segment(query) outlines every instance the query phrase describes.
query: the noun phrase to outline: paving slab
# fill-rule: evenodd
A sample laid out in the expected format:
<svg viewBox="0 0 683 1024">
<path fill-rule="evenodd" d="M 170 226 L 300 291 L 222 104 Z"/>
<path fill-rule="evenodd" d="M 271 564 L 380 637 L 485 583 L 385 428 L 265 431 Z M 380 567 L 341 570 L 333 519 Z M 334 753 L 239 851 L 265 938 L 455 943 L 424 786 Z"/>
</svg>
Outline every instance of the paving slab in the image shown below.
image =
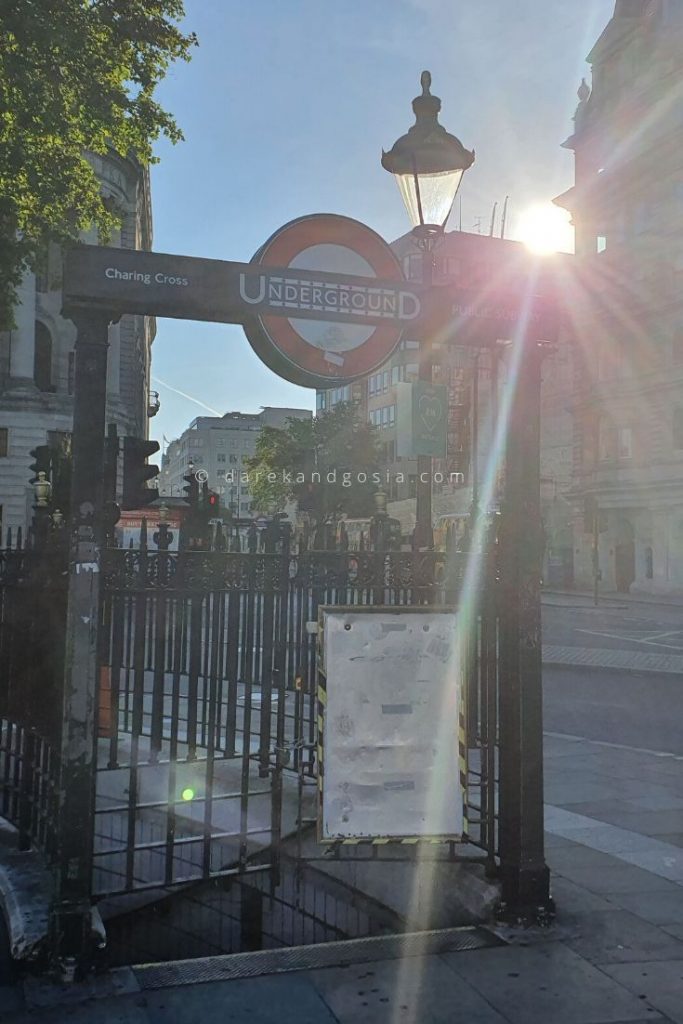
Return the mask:
<svg viewBox="0 0 683 1024">
<path fill-rule="evenodd" d="M 34 1012 L 21 1011 L 15 1014 L 0 1015 L 1 1024 L 68 1024 L 120 1024 L 150 1024 L 150 1019 L 144 1006 L 144 1000 L 140 999 L 136 1002 L 131 999 L 120 999 L 107 1002 L 97 1001 L 75 1006 L 60 1007 Z M 172 1019 L 168 1018 L 166 1024 L 172 1024 Z"/>
<path fill-rule="evenodd" d="M 676 1024 L 683 1024 L 683 963 L 678 961 L 655 963 L 647 962 L 607 966 L 604 971 L 621 985 L 650 1004 Z"/>
<path fill-rule="evenodd" d="M 621 801 L 605 800 L 566 805 L 572 812 L 625 829 L 652 836 L 679 832 L 683 835 L 683 809 L 677 808 L 647 811 L 640 808 L 633 802 L 626 800 Z"/>
<path fill-rule="evenodd" d="M 335 1024 L 335 1019 L 307 976 L 266 977 L 213 983 L 159 991 L 146 994 L 146 1021 L 150 1024 L 237 1024 Z"/>
<path fill-rule="evenodd" d="M 565 774 L 564 780 L 558 782 L 545 784 L 545 797 L 549 803 L 560 806 L 581 802 L 595 801 L 613 798 L 617 799 L 619 795 L 618 787 L 613 784 L 611 785 L 594 781 L 576 784 Z"/>
<path fill-rule="evenodd" d="M 683 960 L 683 943 L 651 923 L 628 911 L 615 909 L 611 911 L 593 913 L 582 917 L 578 936 L 567 940 L 566 945 L 594 965 L 643 961 Z"/>
<path fill-rule="evenodd" d="M 643 920 L 656 925 L 674 925 L 683 922 L 683 887 L 679 887 L 679 892 L 670 891 L 609 894 L 604 899 L 609 903 L 634 914 Z"/>
<path fill-rule="evenodd" d="M 578 885 L 569 879 L 556 873 L 551 873 L 551 892 L 556 904 L 558 922 L 562 923 L 566 919 L 573 918 L 596 911 L 607 911 L 614 908 L 615 904 L 609 901 L 606 897 L 597 895 Z"/>
<path fill-rule="evenodd" d="M 647 1005 L 571 950 L 556 942 L 547 945 L 528 948 L 518 947 L 488 950 L 483 957 L 478 951 L 466 955 L 444 954 L 440 957 L 458 975 L 466 980 L 488 1000 L 512 1024 L 615 1024 L 621 1022 L 642 1020 L 644 1014 L 656 1020 L 656 1014 L 649 1015 Z"/>
<path fill-rule="evenodd" d="M 671 834 L 671 833 L 658 834 L 653 837 L 659 840 L 683 849 L 683 832 Z"/>
<path fill-rule="evenodd" d="M 648 672 L 679 675 L 683 674 L 683 657 L 679 655 L 661 654 L 603 648 L 585 648 L 570 646 L 543 644 L 543 665 L 562 666 L 582 666 L 623 671 Z"/>
<path fill-rule="evenodd" d="M 633 831 L 617 827 L 563 808 L 546 805 L 546 829 L 552 833 L 563 836 L 594 851 L 614 857 L 626 864 L 636 866 L 662 878 L 683 884 L 683 850 L 679 847 Z M 600 861 L 586 854 L 582 856 L 577 852 L 575 857 L 561 851 L 550 855 L 556 869 L 574 878 L 576 870 L 585 867 L 596 868 L 600 866 Z"/>
<path fill-rule="evenodd" d="M 677 883 L 630 864 L 615 862 L 614 866 L 607 868 L 564 868 L 562 874 L 580 886 L 599 895 L 663 891 L 670 892 L 679 892 L 680 888 Z"/>
<path fill-rule="evenodd" d="M 363 967 L 332 968 L 311 972 L 310 976 L 316 988 L 340 1024 L 372 1024 L 401 1022 L 427 1024 L 504 1024 L 509 1020 L 491 1007 L 490 1003 L 437 957 L 412 958 L 397 962 L 385 962 Z"/>
</svg>

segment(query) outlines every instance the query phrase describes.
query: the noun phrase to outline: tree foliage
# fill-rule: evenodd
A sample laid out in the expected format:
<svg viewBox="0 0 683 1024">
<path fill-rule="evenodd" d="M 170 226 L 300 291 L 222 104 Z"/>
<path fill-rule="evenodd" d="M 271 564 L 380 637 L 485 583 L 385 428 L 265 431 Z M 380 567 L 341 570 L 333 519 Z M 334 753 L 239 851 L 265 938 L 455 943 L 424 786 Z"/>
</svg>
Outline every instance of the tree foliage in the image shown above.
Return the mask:
<svg viewBox="0 0 683 1024">
<path fill-rule="evenodd" d="M 381 484 L 378 469 L 378 444 L 375 428 L 361 420 L 352 404 L 340 404 L 330 411 L 309 420 L 289 419 L 287 430 L 264 427 L 257 440 L 255 456 L 246 462 L 250 488 L 255 506 L 261 513 L 282 511 L 286 503 L 293 499 L 319 523 L 332 513 L 344 512 L 351 516 L 367 516 L 373 513 L 373 495 Z"/>
<path fill-rule="evenodd" d="M 87 153 L 104 154 L 110 149 L 151 163 L 153 142 L 162 135 L 175 142 L 183 137 L 174 120 L 153 98 L 154 90 L 174 60 L 187 60 L 196 38 L 181 31 L 177 22 L 184 16 L 183 0 L 0 0 L 0 323 L 9 323 L 15 288 L 25 268 L 32 267 L 50 239 L 64 242 L 78 238 L 78 232 L 95 226 L 105 240 L 117 221 L 116 211 L 105 203 Z"/>
</svg>

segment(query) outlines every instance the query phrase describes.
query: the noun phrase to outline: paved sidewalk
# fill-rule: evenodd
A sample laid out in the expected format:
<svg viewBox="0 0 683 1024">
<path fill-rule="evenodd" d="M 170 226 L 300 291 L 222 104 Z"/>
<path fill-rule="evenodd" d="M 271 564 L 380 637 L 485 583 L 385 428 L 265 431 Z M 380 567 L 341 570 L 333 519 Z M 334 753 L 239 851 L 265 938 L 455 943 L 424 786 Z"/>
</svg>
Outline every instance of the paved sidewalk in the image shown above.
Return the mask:
<svg viewBox="0 0 683 1024">
<path fill-rule="evenodd" d="M 400 957 L 380 949 L 376 960 L 229 980 L 200 981 L 226 972 L 229 957 L 194 964 L 195 983 L 158 988 L 160 972 L 120 971 L 98 981 L 100 997 L 80 1004 L 45 1006 L 45 991 L 27 986 L 23 1009 L 17 988 L 0 989 L 0 1022 L 72 1022 L 76 1024 L 203 1024 L 245 1022 L 252 1024 L 424 1024 L 618 1024 L 652 1022 L 683 1024 L 683 758 L 551 733 L 546 738 L 547 842 L 558 914 L 556 923 L 550 930 L 500 931 L 501 945 L 467 952 L 425 952 L 413 939 Z"/>
<path fill-rule="evenodd" d="M 679 608 L 683 606 L 683 594 L 677 593 L 669 593 L 654 594 L 643 592 L 629 593 L 625 594 L 614 591 L 600 591 L 599 598 L 599 604 L 613 605 L 618 604 L 627 605 L 636 604 L 659 605 Z M 573 601 L 580 601 L 582 606 L 588 605 L 593 606 L 594 600 L 593 590 L 568 590 L 552 588 L 542 588 L 542 599 L 544 604 L 551 604 L 555 598 L 563 605 Z"/>
<path fill-rule="evenodd" d="M 650 672 L 679 675 L 683 674 L 683 656 L 626 650 L 578 647 L 570 645 L 543 645 L 543 665 L 548 666 L 576 666 L 639 672 Z"/>
</svg>

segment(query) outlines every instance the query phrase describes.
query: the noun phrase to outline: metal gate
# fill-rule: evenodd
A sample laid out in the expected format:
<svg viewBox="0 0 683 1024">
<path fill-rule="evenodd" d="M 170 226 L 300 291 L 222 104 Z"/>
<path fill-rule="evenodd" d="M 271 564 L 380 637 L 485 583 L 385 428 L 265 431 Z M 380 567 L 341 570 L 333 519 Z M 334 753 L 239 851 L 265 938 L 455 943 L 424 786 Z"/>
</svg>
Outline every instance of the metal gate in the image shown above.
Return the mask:
<svg viewBox="0 0 683 1024">
<path fill-rule="evenodd" d="M 466 555 L 437 553 L 293 552 L 285 541 L 278 552 L 247 554 L 218 551 L 148 552 L 143 528 L 141 550 L 107 550 L 102 565 L 102 616 L 99 651 L 99 702 L 93 893 L 96 897 L 171 886 L 228 875 L 270 872 L 274 885 L 279 877 L 281 841 L 301 831 L 315 819 L 316 738 L 315 639 L 306 629 L 322 605 L 408 605 L 467 601 L 469 718 L 470 736 L 468 794 L 473 852 L 493 863 L 496 852 L 497 709 L 498 705 L 496 571 L 489 566 L 468 589 L 465 583 Z M 444 854 L 454 858 L 459 852 L 451 846 Z"/>
</svg>

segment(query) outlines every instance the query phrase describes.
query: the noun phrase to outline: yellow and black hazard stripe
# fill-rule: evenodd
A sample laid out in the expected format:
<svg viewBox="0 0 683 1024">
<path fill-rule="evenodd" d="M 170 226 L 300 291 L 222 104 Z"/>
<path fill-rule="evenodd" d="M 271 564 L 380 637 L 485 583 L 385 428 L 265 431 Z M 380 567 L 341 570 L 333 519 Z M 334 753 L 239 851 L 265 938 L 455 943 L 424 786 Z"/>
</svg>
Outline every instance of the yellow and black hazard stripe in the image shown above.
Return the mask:
<svg viewBox="0 0 683 1024">
<path fill-rule="evenodd" d="M 324 783 L 324 736 L 327 701 L 327 686 L 326 677 L 318 666 L 317 711 L 318 734 L 317 739 L 318 808 L 318 841 L 322 843 L 349 846 L 356 846 L 364 844 L 379 846 L 394 844 L 408 846 L 423 844 L 440 845 L 438 844 L 468 841 L 468 746 L 466 728 L 467 717 L 466 712 L 467 672 L 465 668 L 466 660 L 461 676 L 463 683 L 461 689 L 458 722 L 458 757 L 459 779 L 463 803 L 463 826 L 461 835 L 436 836 L 325 838 L 322 834 Z"/>
<path fill-rule="evenodd" d="M 468 835 L 468 753 L 466 733 L 466 718 L 463 701 L 461 705 L 459 714 L 458 733 L 459 773 L 459 778 L 463 803 L 463 821 L 462 836 L 464 840 Z"/>
<path fill-rule="evenodd" d="M 318 801 L 319 805 L 318 822 L 319 840 L 322 830 L 323 798 L 324 768 L 324 737 L 325 711 L 327 703 L 326 680 L 323 675 L 319 675 L 319 680 L 317 693 L 318 713 L 317 761 L 318 783 Z"/>
<path fill-rule="evenodd" d="M 445 836 L 439 837 L 431 836 L 393 837 L 362 837 L 331 839 L 323 841 L 345 846 L 351 846 L 370 845 L 374 846 L 395 845 L 411 846 L 424 845 L 436 845 L 460 841 L 461 836 Z"/>
</svg>

